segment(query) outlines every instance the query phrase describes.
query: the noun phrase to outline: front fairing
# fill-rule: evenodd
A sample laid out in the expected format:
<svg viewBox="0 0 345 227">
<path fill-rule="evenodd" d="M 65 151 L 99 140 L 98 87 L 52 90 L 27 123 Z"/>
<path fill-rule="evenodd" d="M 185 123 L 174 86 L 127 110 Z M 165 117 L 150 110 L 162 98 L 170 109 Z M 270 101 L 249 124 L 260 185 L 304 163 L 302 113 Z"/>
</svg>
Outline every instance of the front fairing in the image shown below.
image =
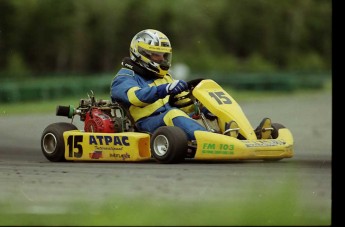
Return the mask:
<svg viewBox="0 0 345 227">
<path fill-rule="evenodd" d="M 219 85 L 213 80 L 207 79 L 208 80 L 203 80 L 194 88 L 192 92 L 193 96 L 197 99 L 213 114 L 218 117 L 219 127 L 222 134 L 225 130 L 226 124 L 233 120 L 236 121 L 240 129 L 239 133 L 247 139 L 257 139 L 255 134 L 253 128 L 242 110 L 240 106 L 233 97 L 229 94 Z"/>
<path fill-rule="evenodd" d="M 240 140 L 236 138 L 224 135 L 222 135 L 210 132 L 200 131 L 196 131 L 195 133 L 197 144 L 197 148 L 194 159 L 199 160 L 271 160 L 278 160 L 284 158 L 290 158 L 294 155 L 293 142 L 293 138 L 291 132 L 285 128 L 279 130 L 279 137 L 275 139 L 256 140 L 258 139 L 250 140 Z"/>
</svg>

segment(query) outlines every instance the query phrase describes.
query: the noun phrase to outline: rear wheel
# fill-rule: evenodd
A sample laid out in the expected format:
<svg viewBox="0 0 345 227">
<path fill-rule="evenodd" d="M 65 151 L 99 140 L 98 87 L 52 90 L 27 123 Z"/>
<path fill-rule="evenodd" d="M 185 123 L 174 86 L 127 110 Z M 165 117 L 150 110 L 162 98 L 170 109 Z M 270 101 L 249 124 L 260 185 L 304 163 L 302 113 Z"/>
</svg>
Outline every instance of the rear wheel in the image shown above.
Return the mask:
<svg viewBox="0 0 345 227">
<path fill-rule="evenodd" d="M 58 122 L 60 123 L 54 123 L 47 126 L 44 130 L 41 137 L 41 148 L 44 155 L 48 160 L 54 162 L 58 162 L 65 161 L 64 152 L 65 154 L 65 145 L 63 135 L 64 131 L 77 130 L 76 126 L 70 123 L 62 122 Z"/>
<path fill-rule="evenodd" d="M 168 164 L 171 163 L 176 163 L 181 162 L 184 158 L 188 148 L 188 140 L 186 135 L 184 131 L 178 127 L 172 126 L 162 126 L 156 130 L 153 134 L 151 138 L 151 151 L 154 158 L 160 163 Z"/>
</svg>

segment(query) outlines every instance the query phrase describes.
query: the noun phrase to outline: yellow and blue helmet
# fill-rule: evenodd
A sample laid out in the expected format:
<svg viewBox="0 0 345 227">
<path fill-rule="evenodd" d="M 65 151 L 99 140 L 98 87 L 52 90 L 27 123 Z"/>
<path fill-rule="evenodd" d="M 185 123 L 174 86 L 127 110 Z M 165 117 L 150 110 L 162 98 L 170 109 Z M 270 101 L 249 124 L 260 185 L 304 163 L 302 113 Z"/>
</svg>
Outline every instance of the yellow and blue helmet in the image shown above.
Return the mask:
<svg viewBox="0 0 345 227">
<path fill-rule="evenodd" d="M 170 42 L 166 35 L 161 32 L 157 30 L 151 29 L 146 29 L 136 34 L 133 38 L 130 45 L 130 58 L 137 63 L 143 67 L 155 73 L 161 77 L 165 76 L 171 66 L 172 50 Z"/>
</svg>

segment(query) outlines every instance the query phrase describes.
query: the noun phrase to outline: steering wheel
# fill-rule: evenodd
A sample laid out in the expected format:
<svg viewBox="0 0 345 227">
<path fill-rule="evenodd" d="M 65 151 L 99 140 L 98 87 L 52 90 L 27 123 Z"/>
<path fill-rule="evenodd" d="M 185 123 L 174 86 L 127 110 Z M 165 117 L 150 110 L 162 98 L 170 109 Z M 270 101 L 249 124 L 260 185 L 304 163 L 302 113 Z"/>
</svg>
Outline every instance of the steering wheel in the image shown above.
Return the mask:
<svg viewBox="0 0 345 227">
<path fill-rule="evenodd" d="M 173 107 L 181 108 L 189 106 L 189 105 L 193 104 L 192 93 L 192 91 L 196 85 L 197 86 L 202 80 L 205 80 L 202 78 L 198 78 L 200 79 L 194 79 L 187 82 L 188 88 L 187 92 L 186 94 L 181 96 L 180 94 L 174 95 L 170 95 L 168 103 Z M 185 99 L 189 99 L 190 100 L 186 102 L 182 102 L 180 101 Z"/>
</svg>

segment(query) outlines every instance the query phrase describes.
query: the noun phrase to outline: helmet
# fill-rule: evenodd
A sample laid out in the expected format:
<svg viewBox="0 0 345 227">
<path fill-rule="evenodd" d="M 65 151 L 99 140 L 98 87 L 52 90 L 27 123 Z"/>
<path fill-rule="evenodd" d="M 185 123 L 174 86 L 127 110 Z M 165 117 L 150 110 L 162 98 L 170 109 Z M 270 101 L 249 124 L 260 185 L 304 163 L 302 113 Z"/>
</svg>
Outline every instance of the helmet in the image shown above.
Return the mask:
<svg viewBox="0 0 345 227">
<path fill-rule="evenodd" d="M 146 29 L 136 34 L 133 38 L 130 45 L 130 58 L 137 63 L 143 67 L 157 74 L 157 76 L 162 77 L 166 75 L 171 65 L 172 51 L 171 45 L 169 40 L 166 35 L 165 35 L 159 31 L 152 29 Z"/>
</svg>

